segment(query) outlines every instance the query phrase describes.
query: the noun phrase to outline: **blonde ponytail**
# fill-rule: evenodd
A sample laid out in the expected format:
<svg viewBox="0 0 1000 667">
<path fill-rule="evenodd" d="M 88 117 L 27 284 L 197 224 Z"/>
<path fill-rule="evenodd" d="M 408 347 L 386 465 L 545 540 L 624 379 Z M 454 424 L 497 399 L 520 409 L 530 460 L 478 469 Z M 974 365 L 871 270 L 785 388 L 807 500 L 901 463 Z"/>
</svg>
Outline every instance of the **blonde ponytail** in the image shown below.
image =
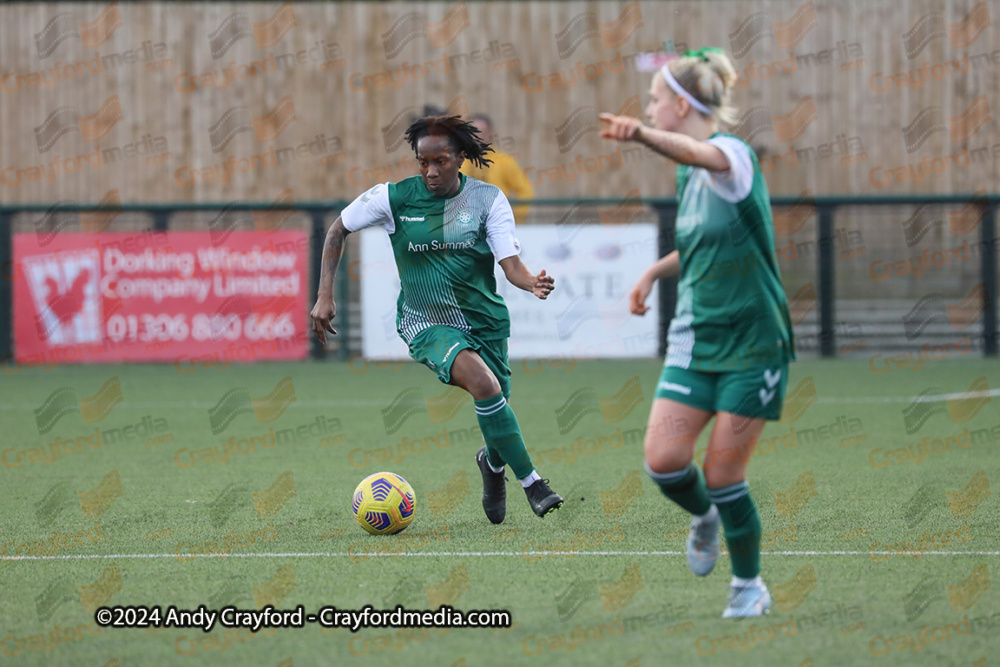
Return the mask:
<svg viewBox="0 0 1000 667">
<path fill-rule="evenodd" d="M 706 48 L 698 51 L 688 51 L 680 58 L 667 64 L 670 72 L 679 85 L 696 99 L 710 109 L 712 119 L 721 125 L 728 126 L 734 125 L 738 120 L 736 107 L 731 104 L 731 91 L 736 82 L 737 74 L 730 60 L 721 49 Z"/>
</svg>

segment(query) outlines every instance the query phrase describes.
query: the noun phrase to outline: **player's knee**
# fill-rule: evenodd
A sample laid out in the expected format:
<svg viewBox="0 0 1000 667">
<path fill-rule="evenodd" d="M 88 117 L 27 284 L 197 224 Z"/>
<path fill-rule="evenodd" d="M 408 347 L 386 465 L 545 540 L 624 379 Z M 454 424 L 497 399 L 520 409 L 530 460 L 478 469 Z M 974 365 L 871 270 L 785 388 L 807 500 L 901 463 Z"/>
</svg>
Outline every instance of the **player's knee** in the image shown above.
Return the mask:
<svg viewBox="0 0 1000 667">
<path fill-rule="evenodd" d="M 665 437 L 661 434 L 654 433 L 647 429 L 644 445 L 645 458 L 650 467 L 654 472 L 661 473 L 673 472 L 684 468 L 693 461 L 695 437 Z"/>
<path fill-rule="evenodd" d="M 493 397 L 501 393 L 501 388 L 497 379 L 489 372 L 474 373 L 476 374 L 469 378 L 468 388 L 470 392 L 475 400 L 485 400 Z"/>
<path fill-rule="evenodd" d="M 693 453 L 683 448 L 664 447 L 662 443 L 651 442 L 648 438 L 644 447 L 646 463 L 654 473 L 663 474 L 679 471 L 688 466 L 693 461 Z"/>
</svg>

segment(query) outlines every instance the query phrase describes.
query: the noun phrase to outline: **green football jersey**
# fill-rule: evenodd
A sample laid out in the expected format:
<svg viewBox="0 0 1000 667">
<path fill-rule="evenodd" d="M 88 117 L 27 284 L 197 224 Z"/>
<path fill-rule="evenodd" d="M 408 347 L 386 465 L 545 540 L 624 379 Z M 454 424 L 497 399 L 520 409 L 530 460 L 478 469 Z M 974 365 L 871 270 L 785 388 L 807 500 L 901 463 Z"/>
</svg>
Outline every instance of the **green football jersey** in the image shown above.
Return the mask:
<svg viewBox="0 0 1000 667">
<path fill-rule="evenodd" d="M 397 331 L 408 345 L 420 331 L 432 326 L 447 325 L 486 340 L 507 339 L 510 334 L 509 314 L 505 302 L 497 292 L 494 263 L 520 252 L 514 233 L 514 218 L 508 200 L 497 187 L 460 174 L 461 184 L 459 191 L 451 197 L 438 197 L 430 192 L 419 175 L 396 182 L 376 185 L 345 208 L 341 215 L 345 226 L 351 232 L 372 226 L 382 226 L 389 234 L 401 285 L 397 306 Z"/>
<path fill-rule="evenodd" d="M 679 205 L 676 226 L 676 241 L 680 262 L 676 310 L 669 328 L 666 365 L 702 371 L 740 370 L 786 362 L 795 358 L 792 326 L 776 257 L 772 216 L 767 188 L 755 154 L 745 142 L 732 135 L 717 133 L 707 140 L 725 153 L 732 167 L 724 173 L 680 164 L 677 171 Z"/>
</svg>

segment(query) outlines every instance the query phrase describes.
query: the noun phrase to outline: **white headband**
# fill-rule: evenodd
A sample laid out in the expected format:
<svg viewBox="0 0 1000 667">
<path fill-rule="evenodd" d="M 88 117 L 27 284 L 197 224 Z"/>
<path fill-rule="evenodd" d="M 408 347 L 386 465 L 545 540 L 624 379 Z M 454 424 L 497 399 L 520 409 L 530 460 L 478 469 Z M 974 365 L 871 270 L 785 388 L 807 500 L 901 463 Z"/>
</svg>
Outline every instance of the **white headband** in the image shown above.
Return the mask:
<svg viewBox="0 0 1000 667">
<path fill-rule="evenodd" d="M 707 115 L 711 115 L 711 110 L 704 104 L 696 99 L 678 83 L 671 73 L 667 64 L 665 64 L 659 69 L 666 82 L 675 93 L 687 99 L 692 106 L 697 110 Z"/>
</svg>

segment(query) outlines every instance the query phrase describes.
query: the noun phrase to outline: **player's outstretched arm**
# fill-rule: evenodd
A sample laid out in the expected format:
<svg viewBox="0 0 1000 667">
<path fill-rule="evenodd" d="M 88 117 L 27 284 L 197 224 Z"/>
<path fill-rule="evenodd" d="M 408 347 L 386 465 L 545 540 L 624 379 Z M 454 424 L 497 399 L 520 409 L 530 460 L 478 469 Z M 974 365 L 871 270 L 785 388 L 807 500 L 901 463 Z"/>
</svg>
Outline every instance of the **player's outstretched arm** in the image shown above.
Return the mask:
<svg viewBox="0 0 1000 667">
<path fill-rule="evenodd" d="M 600 113 L 599 117 L 602 123 L 601 137 L 621 141 L 634 141 L 645 145 L 657 152 L 679 163 L 708 169 L 714 171 L 725 171 L 731 168 L 725 154 L 717 147 L 684 134 L 655 129 L 646 125 L 639 119 L 627 116 L 620 116 L 608 113 Z"/>
<path fill-rule="evenodd" d="M 326 344 L 326 332 L 337 334 L 336 330 L 331 326 L 336 313 L 336 307 L 334 299 L 334 280 L 342 256 L 345 239 L 349 232 L 344 225 L 340 216 L 327 232 L 323 250 L 317 300 L 310 313 L 314 333 L 321 343 Z"/>
<path fill-rule="evenodd" d="M 523 290 L 532 292 L 537 298 L 545 300 L 554 288 L 554 278 L 547 275 L 544 269 L 536 276 L 528 269 L 519 256 L 515 255 L 499 261 L 508 281 L 515 286 Z"/>
</svg>

